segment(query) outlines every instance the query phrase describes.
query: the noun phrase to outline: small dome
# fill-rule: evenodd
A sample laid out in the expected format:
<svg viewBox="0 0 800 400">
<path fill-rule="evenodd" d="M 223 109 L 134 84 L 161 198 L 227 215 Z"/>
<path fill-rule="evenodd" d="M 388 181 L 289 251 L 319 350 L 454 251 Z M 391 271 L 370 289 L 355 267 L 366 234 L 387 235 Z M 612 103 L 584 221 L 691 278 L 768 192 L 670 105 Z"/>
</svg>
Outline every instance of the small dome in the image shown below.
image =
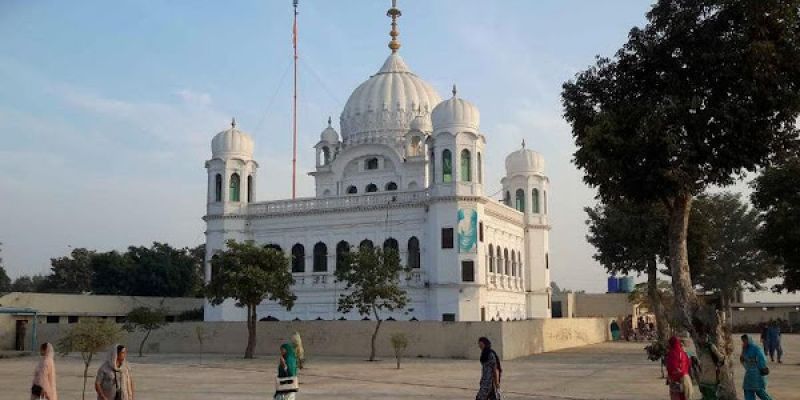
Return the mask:
<svg viewBox="0 0 800 400">
<path fill-rule="evenodd" d="M 431 123 L 429 117 L 421 115 L 417 115 L 412 121 L 410 125 L 410 130 L 414 131 L 427 132 L 432 131 Z"/>
<path fill-rule="evenodd" d="M 231 128 L 217 134 L 212 140 L 212 158 L 229 158 L 238 157 L 248 159 L 252 159 L 253 154 L 254 142 L 250 135 L 236 128 L 236 123 L 234 119 L 231 124 Z"/>
<path fill-rule="evenodd" d="M 330 143 L 339 143 L 339 136 L 336 130 L 331 126 L 332 122 L 330 116 L 328 120 L 328 125 L 322 132 L 320 136 L 320 141 Z"/>
<path fill-rule="evenodd" d="M 545 165 L 544 159 L 540 153 L 525 148 L 523 143 L 523 148 L 513 152 L 507 156 L 505 162 L 507 175 L 520 174 L 537 174 L 544 175 Z"/>
<path fill-rule="evenodd" d="M 478 108 L 468 101 L 456 96 L 456 90 L 454 85 L 453 92 L 453 97 L 438 104 L 433 110 L 431 116 L 434 129 L 439 129 L 449 127 L 459 127 L 470 128 L 479 131 L 480 115 Z"/>
</svg>

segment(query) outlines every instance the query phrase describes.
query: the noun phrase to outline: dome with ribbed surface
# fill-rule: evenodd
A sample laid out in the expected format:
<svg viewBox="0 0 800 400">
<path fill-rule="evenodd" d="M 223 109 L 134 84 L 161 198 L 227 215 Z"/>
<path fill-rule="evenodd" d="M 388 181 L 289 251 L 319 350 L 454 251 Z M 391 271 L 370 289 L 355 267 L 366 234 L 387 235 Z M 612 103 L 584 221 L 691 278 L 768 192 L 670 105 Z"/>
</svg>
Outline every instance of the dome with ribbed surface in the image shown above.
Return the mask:
<svg viewBox="0 0 800 400">
<path fill-rule="evenodd" d="M 252 159 L 253 154 L 254 142 L 250 135 L 236 128 L 235 121 L 230 128 L 217 134 L 212 140 L 212 158 L 237 158 Z"/>
<path fill-rule="evenodd" d="M 433 109 L 431 117 L 434 130 L 442 129 L 450 127 L 457 127 L 470 129 L 478 131 L 480 122 L 480 114 L 478 108 L 470 102 L 455 96 L 442 102 Z"/>
<path fill-rule="evenodd" d="M 505 162 L 507 175 L 520 174 L 544 174 L 545 166 L 544 158 L 538 152 L 524 148 L 515 151 L 508 155 Z"/>
<path fill-rule="evenodd" d="M 344 141 L 355 141 L 361 137 L 378 136 L 403 136 L 410 127 L 411 122 L 419 115 L 428 118 L 431 110 L 442 100 L 433 87 L 413 73 L 398 54 L 392 54 L 387 59 L 379 71 L 355 89 L 349 98 L 340 117 L 342 136 Z"/>
</svg>

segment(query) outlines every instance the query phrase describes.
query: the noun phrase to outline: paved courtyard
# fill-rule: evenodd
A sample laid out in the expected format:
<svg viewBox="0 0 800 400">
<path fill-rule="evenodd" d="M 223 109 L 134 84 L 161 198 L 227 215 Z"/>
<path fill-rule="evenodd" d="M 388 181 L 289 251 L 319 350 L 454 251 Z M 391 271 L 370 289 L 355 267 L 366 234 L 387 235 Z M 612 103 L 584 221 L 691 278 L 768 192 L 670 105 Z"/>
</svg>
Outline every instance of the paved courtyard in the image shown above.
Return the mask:
<svg viewBox="0 0 800 400">
<path fill-rule="evenodd" d="M 509 399 L 668 399 L 658 365 L 645 360 L 642 343 L 605 343 L 596 345 L 544 354 L 505 362 L 504 387 Z M 479 375 L 478 361 L 458 360 L 409 359 L 405 361 L 401 370 L 396 370 L 393 360 L 370 363 L 357 359 L 329 358 L 311 359 L 301 375 L 302 390 L 297 399 L 473 399 Z M 199 356 L 175 355 L 147 355 L 143 358 L 131 357 L 138 399 L 153 400 L 271 399 L 276 358 L 267 356 L 254 360 L 245 360 L 232 356 L 206 355 L 201 362 Z M 785 364 L 771 364 L 770 392 L 776 400 L 800 399 L 800 335 L 786 335 L 784 341 L 787 355 Z M 31 357 L 0 359 L 0 400 L 27 398 L 31 376 L 36 360 Z M 80 398 L 82 365 L 79 357 L 56 358 L 60 399 L 71 400 Z M 89 371 L 93 374 L 100 362 L 94 362 Z M 737 380 L 742 378 L 742 370 L 737 369 Z"/>
</svg>

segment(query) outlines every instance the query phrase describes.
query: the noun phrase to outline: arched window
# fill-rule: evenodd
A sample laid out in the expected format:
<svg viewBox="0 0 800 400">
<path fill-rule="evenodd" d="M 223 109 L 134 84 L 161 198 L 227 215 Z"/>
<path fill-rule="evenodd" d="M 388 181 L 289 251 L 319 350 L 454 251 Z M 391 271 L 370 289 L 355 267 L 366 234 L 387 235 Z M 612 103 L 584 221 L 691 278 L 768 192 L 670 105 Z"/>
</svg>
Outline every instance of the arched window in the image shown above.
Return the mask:
<svg viewBox="0 0 800 400">
<path fill-rule="evenodd" d="M 442 151 L 442 179 L 443 183 L 451 183 L 453 178 L 452 175 L 452 156 L 450 150 L 446 149 Z"/>
<path fill-rule="evenodd" d="M 331 160 L 329 147 L 325 146 L 322 149 L 321 155 L 322 155 L 321 165 L 327 165 L 330 161 Z"/>
<path fill-rule="evenodd" d="M 532 191 L 532 212 L 535 213 L 540 213 L 540 201 L 539 190 L 534 188 Z"/>
<path fill-rule="evenodd" d="M 482 184 L 483 177 L 482 170 L 482 156 L 480 152 L 478 152 L 477 155 L 477 163 L 476 167 L 477 171 L 478 181 L 479 184 Z"/>
<path fill-rule="evenodd" d="M 465 149 L 461 151 L 460 161 L 461 177 L 461 181 L 466 182 L 472 181 L 471 166 L 471 154 L 469 150 Z"/>
<path fill-rule="evenodd" d="M 336 268 L 338 269 L 344 266 L 345 260 L 346 255 L 350 252 L 350 246 L 348 242 L 344 241 L 340 241 L 337 245 L 336 250 Z"/>
<path fill-rule="evenodd" d="M 240 179 L 239 174 L 235 173 L 231 175 L 230 182 L 230 188 L 229 186 L 230 193 L 229 200 L 235 202 L 240 201 Z"/>
<path fill-rule="evenodd" d="M 502 258 L 501 247 L 497 245 L 496 249 L 496 253 L 495 270 L 496 273 L 501 274 L 503 273 Z"/>
<path fill-rule="evenodd" d="M 372 241 L 368 239 L 365 239 L 360 242 L 359 247 L 360 250 L 366 249 L 370 249 L 370 250 L 374 248 L 373 242 Z"/>
<path fill-rule="evenodd" d="M 369 193 L 373 192 L 377 192 L 378 188 L 377 189 L 377 185 L 370 183 L 372 184 L 368 184 L 365 189 L 365 192 Z"/>
<path fill-rule="evenodd" d="M 504 274 L 509 276 L 510 272 L 510 263 L 508 249 L 504 249 L 503 257 L 504 263 Z"/>
<path fill-rule="evenodd" d="M 393 251 L 399 254 L 399 245 L 396 239 L 392 238 L 389 238 L 384 241 L 383 248 L 384 253 L 388 252 L 389 251 Z"/>
<path fill-rule="evenodd" d="M 511 206 L 511 201 L 510 192 L 508 191 L 506 191 L 504 195 L 504 197 L 503 201 L 506 206 Z"/>
<path fill-rule="evenodd" d="M 523 266 L 521 256 L 521 251 L 517 253 L 517 268 L 518 272 L 517 276 L 522 277 L 523 273 L 522 274 L 523 268 Z"/>
<path fill-rule="evenodd" d="M 411 269 L 417 268 L 416 269 L 420 268 L 420 249 L 419 240 L 415 237 L 411 237 L 408 241 L 408 264 Z"/>
<path fill-rule="evenodd" d="M 221 202 L 222 200 L 222 178 L 221 174 L 216 174 L 215 179 L 215 201 L 217 202 Z"/>
<path fill-rule="evenodd" d="M 546 269 L 549 269 L 549 253 L 546 253 L 545 255 L 545 259 Z"/>
<path fill-rule="evenodd" d="M 355 186 L 349 186 L 347 190 L 347 194 L 357 194 L 358 192 L 357 187 Z"/>
<path fill-rule="evenodd" d="M 435 151 L 432 150 L 430 153 L 430 167 L 429 172 L 430 180 L 429 185 L 433 185 L 435 182 L 435 178 L 436 174 L 435 169 Z"/>
<path fill-rule="evenodd" d="M 398 185 L 394 182 L 388 182 L 385 187 L 387 191 L 394 191 L 398 189 Z"/>
<path fill-rule="evenodd" d="M 515 196 L 515 208 L 519 211 L 521 212 L 525 212 L 525 194 L 524 190 L 521 189 L 517 189 Z"/>
<path fill-rule="evenodd" d="M 378 159 L 376 158 L 370 158 L 366 160 L 365 161 L 365 169 L 368 170 L 374 170 L 378 169 Z"/>
<path fill-rule="evenodd" d="M 516 254 L 514 250 L 512 250 L 511 253 L 511 276 L 516 276 Z"/>
<path fill-rule="evenodd" d="M 494 272 L 494 264 L 495 260 L 494 259 L 495 255 L 494 254 L 493 245 L 490 244 L 488 247 L 488 251 L 489 259 L 488 263 L 489 265 L 489 272 Z"/>
<path fill-rule="evenodd" d="M 304 246 L 298 243 L 293 246 L 291 251 L 292 253 L 292 273 L 300 273 L 305 272 L 305 253 Z"/>
<path fill-rule="evenodd" d="M 313 255 L 313 272 L 327 272 L 327 247 L 323 242 L 319 242 L 314 246 Z"/>
<path fill-rule="evenodd" d="M 413 181 L 411 182 L 409 182 L 408 187 L 409 190 L 416 190 L 418 187 L 417 183 Z"/>
<path fill-rule="evenodd" d="M 248 203 L 253 201 L 254 200 L 253 195 L 254 191 L 253 182 L 253 177 L 252 175 L 248 175 L 247 180 L 247 201 Z"/>
</svg>

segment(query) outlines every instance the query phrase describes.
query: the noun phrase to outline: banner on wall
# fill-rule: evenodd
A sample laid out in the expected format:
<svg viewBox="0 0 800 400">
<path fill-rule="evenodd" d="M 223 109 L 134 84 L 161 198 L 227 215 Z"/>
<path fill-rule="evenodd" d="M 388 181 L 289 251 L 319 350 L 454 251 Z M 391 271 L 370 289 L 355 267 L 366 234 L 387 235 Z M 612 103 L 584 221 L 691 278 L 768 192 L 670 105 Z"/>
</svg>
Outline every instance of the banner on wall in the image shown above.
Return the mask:
<svg viewBox="0 0 800 400">
<path fill-rule="evenodd" d="M 478 214 L 476 209 L 467 209 L 458 209 L 458 225 L 457 223 L 459 252 L 462 253 L 472 253 L 477 252 L 478 228 Z"/>
</svg>

